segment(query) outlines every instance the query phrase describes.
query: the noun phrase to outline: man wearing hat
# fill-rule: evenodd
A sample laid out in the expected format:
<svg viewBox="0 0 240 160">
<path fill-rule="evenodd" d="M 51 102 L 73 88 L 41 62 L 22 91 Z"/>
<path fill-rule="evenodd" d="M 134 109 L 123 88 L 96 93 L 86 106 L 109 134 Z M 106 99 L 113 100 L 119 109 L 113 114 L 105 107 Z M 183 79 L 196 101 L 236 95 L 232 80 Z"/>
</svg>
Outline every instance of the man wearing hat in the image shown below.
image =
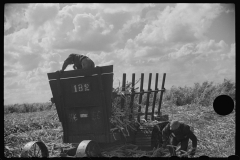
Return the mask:
<svg viewBox="0 0 240 160">
<path fill-rule="evenodd" d="M 188 147 L 188 143 L 189 139 L 191 139 L 193 148 L 190 153 L 190 156 L 194 156 L 196 151 L 197 143 L 197 138 L 194 134 L 192 130 L 191 132 L 190 126 L 178 121 L 172 121 L 166 125 L 163 129 L 162 132 L 163 146 L 166 146 L 167 142 L 170 136 L 170 145 L 176 146 L 180 143 L 181 143 L 181 147 L 180 150 L 181 154 L 183 154 L 185 153 L 181 151 L 187 151 Z M 171 155 L 171 156 L 176 155 L 176 148 L 174 147 L 169 147 L 169 151 Z"/>
</svg>

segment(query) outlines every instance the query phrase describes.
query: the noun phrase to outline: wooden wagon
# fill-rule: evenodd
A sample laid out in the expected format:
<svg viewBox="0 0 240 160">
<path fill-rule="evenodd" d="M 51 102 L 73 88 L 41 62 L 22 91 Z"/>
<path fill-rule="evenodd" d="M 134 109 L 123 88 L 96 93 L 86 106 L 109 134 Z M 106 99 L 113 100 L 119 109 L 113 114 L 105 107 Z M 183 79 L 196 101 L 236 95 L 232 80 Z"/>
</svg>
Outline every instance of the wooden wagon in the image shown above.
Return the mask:
<svg viewBox="0 0 240 160">
<path fill-rule="evenodd" d="M 52 99 L 55 104 L 58 116 L 63 128 L 63 143 L 73 143 L 76 147 L 70 150 L 63 150 L 62 148 L 61 156 L 78 157 L 82 157 L 86 156 L 93 157 L 100 156 L 105 147 L 124 142 L 132 143 L 144 147 L 150 147 L 150 139 L 152 127 L 153 126 L 145 125 L 140 126 L 137 131 L 130 130 L 130 135 L 126 140 L 120 132 L 110 132 L 111 127 L 109 120 L 111 112 L 112 102 L 113 76 L 113 65 L 108 66 L 98 67 L 92 69 L 76 70 L 66 71 L 63 73 L 58 72 L 48 73 L 48 77 L 53 97 Z M 130 108 L 133 103 L 134 97 L 139 94 L 139 104 L 142 104 L 142 95 L 147 94 L 146 106 L 145 113 L 139 114 L 136 119 L 140 123 L 140 116 L 144 115 L 146 120 L 161 120 L 162 116 L 160 111 L 163 93 L 166 74 L 164 72 L 163 76 L 162 85 L 160 91 L 158 88 L 158 72 L 156 75 L 154 91 L 151 88 L 152 73 L 149 74 L 148 89 L 143 91 L 144 73 L 141 74 L 140 91 L 138 92 L 134 91 L 135 81 L 135 75 L 133 72 L 132 77 L 132 92 L 124 95 L 125 96 L 130 96 L 131 98 Z M 35 146 L 33 156 L 40 156 L 35 154 L 41 154 L 41 157 L 48 157 L 49 155 L 46 145 L 40 141 L 34 141 L 26 144 L 23 148 L 21 157 L 30 157 L 29 152 Z M 161 91 L 158 109 L 158 116 L 154 117 L 154 112 L 157 93 Z M 149 97 L 151 93 L 154 93 L 152 105 L 152 112 L 148 113 L 149 101 Z M 124 94 L 126 86 L 126 75 L 124 72 L 122 83 L 122 90 Z M 141 111 L 141 105 L 137 110 Z M 122 105 L 124 105 L 124 101 L 122 98 Z M 168 120 L 168 116 L 165 116 L 166 120 Z M 36 145 L 39 150 L 37 152 Z"/>
</svg>

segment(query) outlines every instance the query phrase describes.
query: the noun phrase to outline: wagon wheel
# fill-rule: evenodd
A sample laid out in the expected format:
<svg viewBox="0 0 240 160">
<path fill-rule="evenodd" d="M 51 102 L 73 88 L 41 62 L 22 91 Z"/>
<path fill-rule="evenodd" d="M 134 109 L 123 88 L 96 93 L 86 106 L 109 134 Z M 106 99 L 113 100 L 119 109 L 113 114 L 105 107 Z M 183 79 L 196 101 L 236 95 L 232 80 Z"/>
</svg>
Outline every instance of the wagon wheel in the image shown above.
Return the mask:
<svg viewBox="0 0 240 160">
<path fill-rule="evenodd" d="M 95 142 L 91 140 L 83 140 L 78 146 L 76 153 L 76 157 L 98 157 L 100 154 L 100 149 L 98 143 Z"/>
<path fill-rule="evenodd" d="M 43 142 L 35 141 L 30 141 L 32 142 L 28 142 L 23 148 L 21 155 L 21 157 L 48 157 L 49 155 L 49 154 L 48 150 L 46 146 Z"/>
</svg>

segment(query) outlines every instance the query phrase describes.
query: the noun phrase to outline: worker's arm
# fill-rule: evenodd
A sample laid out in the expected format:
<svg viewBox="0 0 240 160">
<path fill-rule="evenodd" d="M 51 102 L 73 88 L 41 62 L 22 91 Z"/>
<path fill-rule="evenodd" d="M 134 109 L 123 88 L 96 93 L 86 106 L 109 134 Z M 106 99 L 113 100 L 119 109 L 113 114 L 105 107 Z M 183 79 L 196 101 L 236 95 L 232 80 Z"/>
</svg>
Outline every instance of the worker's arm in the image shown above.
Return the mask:
<svg viewBox="0 0 240 160">
<path fill-rule="evenodd" d="M 187 134 L 190 139 L 191 139 L 192 143 L 192 149 L 190 153 L 191 156 L 195 155 L 196 150 L 197 146 L 197 138 L 194 134 L 190 129 L 190 126 Z"/>
<path fill-rule="evenodd" d="M 192 132 L 191 130 L 189 133 L 189 135 L 188 133 L 190 140 L 191 138 L 192 143 L 192 147 L 195 148 L 197 147 L 197 138 Z"/>
<path fill-rule="evenodd" d="M 171 132 L 170 131 L 170 123 L 166 125 L 162 131 L 162 139 L 165 146 L 167 142 L 167 141 L 169 138 Z"/>
<path fill-rule="evenodd" d="M 65 60 L 62 67 L 62 71 L 64 71 L 69 64 L 70 63 L 66 60 Z"/>
<path fill-rule="evenodd" d="M 68 65 L 74 63 L 72 61 L 72 57 L 69 56 L 64 62 L 62 68 L 61 72 L 63 72 L 66 68 Z"/>
</svg>

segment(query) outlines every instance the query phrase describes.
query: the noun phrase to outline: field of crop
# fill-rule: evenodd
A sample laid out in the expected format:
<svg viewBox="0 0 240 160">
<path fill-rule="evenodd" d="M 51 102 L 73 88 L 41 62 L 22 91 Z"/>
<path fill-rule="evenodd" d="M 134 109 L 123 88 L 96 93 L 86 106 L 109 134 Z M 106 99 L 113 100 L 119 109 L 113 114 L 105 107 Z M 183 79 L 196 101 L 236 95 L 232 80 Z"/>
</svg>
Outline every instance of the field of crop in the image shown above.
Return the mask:
<svg viewBox="0 0 240 160">
<path fill-rule="evenodd" d="M 223 117 L 218 115 L 213 111 L 206 108 L 205 109 L 194 106 L 169 107 L 165 104 L 162 110 L 164 114 L 169 114 L 170 119 L 178 119 L 194 127 L 195 133 L 198 139 L 198 147 L 197 151 L 196 156 L 206 155 L 210 157 L 227 157 L 231 155 L 235 155 L 235 113 Z M 22 148 L 27 142 L 35 140 L 40 140 L 46 144 L 51 157 L 59 157 L 60 151 L 59 146 L 72 146 L 69 144 L 62 144 L 62 131 L 61 124 L 58 120 L 55 109 L 50 111 L 45 111 L 29 113 L 16 113 L 8 114 L 4 116 L 4 141 L 5 145 L 4 154 L 7 157 L 19 157 Z M 152 156 L 153 152 L 140 151 L 136 149 L 131 152 L 136 156 Z M 118 156 L 116 155 L 110 155 L 113 156 Z M 191 146 L 191 142 L 189 145 Z"/>
<path fill-rule="evenodd" d="M 58 118 L 56 114 L 55 116 L 56 110 L 47 110 L 45 111 L 25 113 L 13 113 L 4 115 L 4 145 L 5 143 L 4 153 L 5 157 L 17 157 L 21 154 L 21 149 L 27 142 L 37 140 L 41 140 L 48 145 L 50 151 L 54 144 L 56 145 L 62 143 L 62 139 L 61 124 L 58 120 Z M 51 156 L 55 155 L 52 151 Z"/>
<path fill-rule="evenodd" d="M 201 85 L 195 85 L 195 88 L 173 88 L 165 93 L 161 110 L 163 114 L 168 114 L 170 119 L 170 120 L 177 119 L 188 124 L 194 128 L 194 132 L 198 139 L 198 146 L 196 154 L 197 157 L 204 155 L 211 157 L 227 157 L 231 155 L 235 155 L 235 109 L 230 115 L 222 116 L 217 115 L 213 110 L 211 103 L 214 97 L 220 94 L 226 94 L 232 97 L 235 102 L 235 84 L 229 81 L 225 81 L 221 84 L 215 85 L 205 82 Z M 48 148 L 50 158 L 51 157 L 59 157 L 60 151 L 60 147 L 71 147 L 71 144 L 63 144 L 62 139 L 63 133 L 61 124 L 58 119 L 56 112 L 55 106 L 51 106 L 49 102 L 42 105 L 38 105 L 24 104 L 20 105 L 4 106 L 4 156 L 9 158 L 12 157 L 20 157 L 22 147 L 28 142 L 36 140 L 41 140 Z M 168 156 L 162 153 L 168 151 L 160 149 L 149 151 L 140 150 L 136 145 L 125 144 L 127 145 L 116 147 L 104 152 L 104 155 L 109 156 L 118 156 L 133 157 L 150 156 L 148 157 Z M 191 140 L 189 143 L 189 148 L 191 148 Z M 145 110 L 143 106 L 142 111 Z M 150 106 L 149 111 L 152 110 Z"/>
</svg>

